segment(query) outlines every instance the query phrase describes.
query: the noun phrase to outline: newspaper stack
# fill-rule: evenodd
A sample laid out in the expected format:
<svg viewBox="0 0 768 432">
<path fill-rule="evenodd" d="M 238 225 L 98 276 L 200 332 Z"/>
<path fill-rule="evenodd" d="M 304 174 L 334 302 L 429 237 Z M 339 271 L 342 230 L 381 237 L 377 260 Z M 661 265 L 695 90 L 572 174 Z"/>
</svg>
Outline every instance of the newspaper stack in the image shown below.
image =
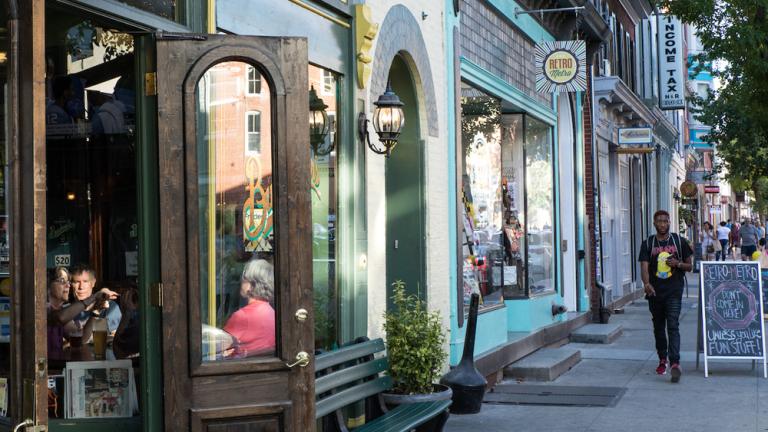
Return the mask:
<svg viewBox="0 0 768 432">
<path fill-rule="evenodd" d="M 64 371 L 65 381 L 65 417 L 71 419 L 77 418 L 124 417 L 130 417 L 138 412 L 138 401 L 133 368 L 130 360 L 117 360 L 113 361 L 75 362 L 68 362 Z"/>
</svg>

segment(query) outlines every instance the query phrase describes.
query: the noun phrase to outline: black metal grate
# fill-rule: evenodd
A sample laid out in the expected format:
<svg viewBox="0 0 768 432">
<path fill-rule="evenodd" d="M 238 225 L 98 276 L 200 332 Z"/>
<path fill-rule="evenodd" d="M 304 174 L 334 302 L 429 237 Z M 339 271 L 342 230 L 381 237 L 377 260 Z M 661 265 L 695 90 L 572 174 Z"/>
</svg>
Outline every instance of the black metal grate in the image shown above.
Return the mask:
<svg viewBox="0 0 768 432">
<path fill-rule="evenodd" d="M 535 385 L 517 384 L 499 384 L 493 390 L 485 395 L 484 403 L 495 404 L 528 405 L 586 406 L 597 407 L 614 407 L 626 391 L 626 388 L 616 387 L 570 386 Z"/>
</svg>

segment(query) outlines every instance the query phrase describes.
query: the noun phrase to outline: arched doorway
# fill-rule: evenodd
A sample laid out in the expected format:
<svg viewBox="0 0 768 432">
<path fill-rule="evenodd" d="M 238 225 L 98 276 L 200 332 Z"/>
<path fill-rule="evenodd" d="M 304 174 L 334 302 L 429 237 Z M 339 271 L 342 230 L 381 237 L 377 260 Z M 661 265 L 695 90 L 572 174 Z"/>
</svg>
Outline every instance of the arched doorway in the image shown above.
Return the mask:
<svg viewBox="0 0 768 432">
<path fill-rule="evenodd" d="M 389 306 L 393 281 L 402 280 L 406 285 L 406 292 L 426 300 L 425 253 L 424 141 L 422 138 L 417 95 L 414 81 L 407 63 L 401 55 L 396 55 L 393 60 L 388 77 L 395 92 L 404 104 L 405 123 L 396 148 L 386 162 L 386 233 L 387 297 Z"/>
</svg>

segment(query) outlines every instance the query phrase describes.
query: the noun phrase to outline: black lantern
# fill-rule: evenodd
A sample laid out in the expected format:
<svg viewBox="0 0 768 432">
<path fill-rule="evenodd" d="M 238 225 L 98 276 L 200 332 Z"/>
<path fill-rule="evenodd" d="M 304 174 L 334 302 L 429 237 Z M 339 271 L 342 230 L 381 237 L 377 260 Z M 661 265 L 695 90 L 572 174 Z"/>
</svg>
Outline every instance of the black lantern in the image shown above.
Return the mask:
<svg viewBox="0 0 768 432">
<path fill-rule="evenodd" d="M 391 88 L 391 84 L 389 81 L 385 91 L 374 104 L 376 107 L 373 114 L 373 122 L 374 128 L 379 137 L 379 141 L 383 144 L 384 148 L 380 148 L 372 144 L 368 136 L 367 126 L 368 120 L 363 112 L 359 114 L 358 121 L 358 130 L 360 139 L 365 142 L 372 151 L 378 154 L 385 154 L 388 158 L 396 145 L 404 123 L 403 104 Z"/>
<path fill-rule="evenodd" d="M 315 154 L 320 156 L 329 154 L 334 148 L 333 142 L 329 146 L 322 147 L 329 133 L 329 126 L 328 117 L 326 111 L 328 107 L 317 95 L 312 85 L 309 94 L 309 107 L 310 143 Z"/>
</svg>

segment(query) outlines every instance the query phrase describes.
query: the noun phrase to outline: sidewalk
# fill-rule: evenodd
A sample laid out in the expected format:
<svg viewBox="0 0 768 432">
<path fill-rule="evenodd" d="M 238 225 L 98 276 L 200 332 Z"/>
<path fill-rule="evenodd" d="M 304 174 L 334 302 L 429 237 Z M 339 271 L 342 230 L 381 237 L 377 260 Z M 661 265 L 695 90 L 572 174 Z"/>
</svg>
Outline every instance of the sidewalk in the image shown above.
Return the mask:
<svg viewBox="0 0 768 432">
<path fill-rule="evenodd" d="M 655 351 L 651 320 L 646 301 L 640 300 L 626 306 L 624 314 L 613 315 L 610 321 L 623 325 L 623 335 L 611 345 L 578 344 L 572 343 L 567 346 L 581 349 L 582 360 L 572 369 L 551 383 L 526 383 L 543 385 L 625 387 L 626 391 L 615 407 L 586 407 L 484 404 L 480 413 L 475 415 L 451 415 L 445 430 L 449 432 L 534 431 L 560 432 L 591 431 L 757 432 L 768 431 L 768 379 L 762 378 L 762 365 L 758 363 L 753 371 L 750 360 L 736 361 L 709 361 L 709 378 L 704 378 L 702 354 L 699 370 L 695 370 L 696 348 L 698 274 L 689 274 L 690 298 L 683 298 L 683 310 L 681 314 L 681 351 L 683 375 L 679 384 L 671 384 L 670 375 L 658 376 L 654 371 L 658 361 Z M 504 384 L 514 384 L 515 380 L 506 380 Z"/>
</svg>

